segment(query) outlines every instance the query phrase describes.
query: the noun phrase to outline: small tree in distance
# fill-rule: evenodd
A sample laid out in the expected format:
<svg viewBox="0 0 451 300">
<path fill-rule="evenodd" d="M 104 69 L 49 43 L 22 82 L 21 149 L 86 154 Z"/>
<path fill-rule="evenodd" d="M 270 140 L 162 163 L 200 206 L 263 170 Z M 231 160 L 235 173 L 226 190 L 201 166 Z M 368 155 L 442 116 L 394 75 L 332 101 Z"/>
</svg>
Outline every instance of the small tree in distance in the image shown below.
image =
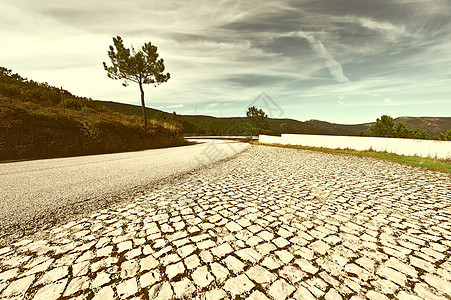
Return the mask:
<svg viewBox="0 0 451 300">
<path fill-rule="evenodd" d="M 113 38 L 114 46 L 109 47 L 108 55 L 113 66 L 108 66 L 104 61 L 103 64 L 104 68 L 107 72 L 108 77 L 115 80 L 124 80 L 123 86 L 128 86 L 129 81 L 138 83 L 141 94 L 141 103 L 143 115 L 143 120 L 144 128 L 147 129 L 147 117 L 144 96 L 143 84 L 153 84 L 155 87 L 160 84 L 168 81 L 170 77 L 169 73 L 164 74 L 165 68 L 163 58 L 158 59 L 157 47 L 148 42 L 143 45 L 140 51 L 135 51 L 132 45 L 131 49 L 125 48 L 121 37 L 119 36 Z"/>
<path fill-rule="evenodd" d="M 250 126 L 251 134 L 258 134 L 266 132 L 269 128 L 268 117 L 264 111 L 254 106 L 250 107 L 249 107 L 247 112 L 246 113 L 248 124 Z"/>
<path fill-rule="evenodd" d="M 376 122 L 371 128 L 371 130 L 372 136 L 383 137 L 392 137 L 393 133 L 394 122 L 393 118 L 387 115 L 382 115 L 380 119 L 378 117 L 376 121 Z"/>
</svg>

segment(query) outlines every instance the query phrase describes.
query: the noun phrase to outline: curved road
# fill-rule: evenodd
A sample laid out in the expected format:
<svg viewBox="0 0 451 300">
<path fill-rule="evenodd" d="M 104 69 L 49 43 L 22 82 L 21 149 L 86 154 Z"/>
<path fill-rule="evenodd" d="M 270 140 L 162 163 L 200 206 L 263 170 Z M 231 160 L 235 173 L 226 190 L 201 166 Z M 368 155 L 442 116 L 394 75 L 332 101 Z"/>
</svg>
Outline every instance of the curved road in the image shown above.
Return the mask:
<svg viewBox="0 0 451 300">
<path fill-rule="evenodd" d="M 203 140 L 196 144 L 187 146 L 122 153 L 53 159 L 17 162 L 0 164 L 0 240 L 8 236 L 29 233 L 43 227 L 47 227 L 58 221 L 67 220 L 72 214 L 85 213 L 104 207 L 122 194 L 130 193 L 162 179 L 169 178 L 188 172 L 200 167 L 225 159 L 246 149 L 250 144 L 228 141 L 221 141 Z"/>
</svg>

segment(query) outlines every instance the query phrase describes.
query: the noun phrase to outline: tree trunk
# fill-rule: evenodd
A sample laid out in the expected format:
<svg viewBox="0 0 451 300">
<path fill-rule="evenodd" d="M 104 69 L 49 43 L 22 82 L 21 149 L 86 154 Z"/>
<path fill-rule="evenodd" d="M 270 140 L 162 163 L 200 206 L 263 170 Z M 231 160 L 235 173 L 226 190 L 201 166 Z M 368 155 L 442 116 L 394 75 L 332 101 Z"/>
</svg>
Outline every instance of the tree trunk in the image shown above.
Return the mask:
<svg viewBox="0 0 451 300">
<path fill-rule="evenodd" d="M 145 129 L 146 131 L 147 127 L 147 117 L 145 103 L 144 96 L 144 92 L 141 81 L 140 83 L 139 81 L 139 85 L 141 94 L 141 103 L 143 115 L 144 130 Z"/>
</svg>

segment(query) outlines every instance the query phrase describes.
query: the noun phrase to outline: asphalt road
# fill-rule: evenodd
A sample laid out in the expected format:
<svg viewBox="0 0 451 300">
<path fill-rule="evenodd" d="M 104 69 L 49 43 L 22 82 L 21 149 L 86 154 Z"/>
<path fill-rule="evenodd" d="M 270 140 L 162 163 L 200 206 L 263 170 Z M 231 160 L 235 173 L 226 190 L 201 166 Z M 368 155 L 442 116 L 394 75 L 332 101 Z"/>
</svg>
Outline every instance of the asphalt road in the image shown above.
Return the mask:
<svg viewBox="0 0 451 300">
<path fill-rule="evenodd" d="M 109 204 L 161 180 L 173 177 L 230 157 L 248 148 L 250 144 L 228 141 L 201 140 L 197 144 L 179 147 L 122 153 L 65 158 L 27 161 L 0 164 L 0 240 L 32 233 L 41 228 L 52 226 L 60 221 L 67 221 L 71 216 L 91 212 L 97 209 L 104 208 Z"/>
</svg>

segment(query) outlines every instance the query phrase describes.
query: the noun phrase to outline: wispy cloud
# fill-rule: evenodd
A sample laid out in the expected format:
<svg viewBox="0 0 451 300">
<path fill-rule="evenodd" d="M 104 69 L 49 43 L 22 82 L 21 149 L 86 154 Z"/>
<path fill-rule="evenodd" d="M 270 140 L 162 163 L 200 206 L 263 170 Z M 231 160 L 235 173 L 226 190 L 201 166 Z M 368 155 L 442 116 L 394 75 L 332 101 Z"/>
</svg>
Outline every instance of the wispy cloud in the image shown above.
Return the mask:
<svg viewBox="0 0 451 300">
<path fill-rule="evenodd" d="M 328 69 L 330 74 L 337 82 L 341 83 L 345 83 L 350 81 L 343 73 L 342 67 L 332 56 L 327 50 L 324 46 L 322 42 L 314 37 L 313 35 L 301 31 L 296 34 L 300 37 L 307 39 L 311 46 L 313 50 L 318 56 L 324 60 L 324 64 Z"/>
<path fill-rule="evenodd" d="M 406 26 L 396 26 L 392 23 L 386 22 L 377 21 L 371 18 L 357 18 L 357 19 L 361 24 L 364 27 L 374 30 L 379 30 L 388 32 L 392 32 L 398 34 L 402 34 L 406 32 L 405 27 Z"/>
</svg>

